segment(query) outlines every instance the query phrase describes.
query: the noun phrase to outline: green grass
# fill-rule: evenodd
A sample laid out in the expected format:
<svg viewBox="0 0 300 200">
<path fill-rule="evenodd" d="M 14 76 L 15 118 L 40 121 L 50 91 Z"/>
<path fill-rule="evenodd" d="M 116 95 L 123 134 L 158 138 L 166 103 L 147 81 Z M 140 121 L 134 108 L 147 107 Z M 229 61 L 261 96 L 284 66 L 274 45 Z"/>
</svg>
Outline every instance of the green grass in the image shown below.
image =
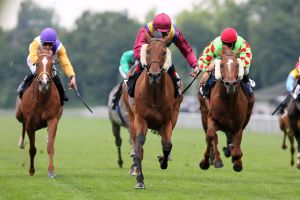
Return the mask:
<svg viewBox="0 0 300 200">
<path fill-rule="evenodd" d="M 233 171 L 231 161 L 222 154 L 222 158 L 225 166 L 221 169 L 216 169 L 212 167 L 205 171 L 201 170 L 198 166 L 204 152 L 205 146 L 203 130 L 183 129 L 176 128 L 173 134 L 173 146 L 172 155 L 173 161 L 170 161 L 168 170 L 161 170 L 156 156 L 161 153 L 160 137 L 148 132 L 146 141 L 143 168 L 146 190 L 135 190 L 134 187 L 136 182 L 135 177 L 128 176 L 128 171 L 131 165 L 131 161 L 129 157 L 130 147 L 128 141 L 128 134 L 126 130 L 122 129 L 123 144 L 122 148 L 124 167 L 119 169 L 117 163 L 117 151 L 112 133 L 110 124 L 108 120 L 82 118 L 78 117 L 63 117 L 60 122 L 55 144 L 55 167 L 56 179 L 47 179 L 48 158 L 46 147 L 46 129 L 36 133 L 36 144 L 38 151 L 35 160 L 36 173 L 32 178 L 28 174 L 29 165 L 28 142 L 24 151 L 19 149 L 17 145 L 21 130 L 21 125 L 12 117 L 0 117 L 0 128 L 1 132 L 0 147 L 0 200 L 19 199 L 30 200 L 39 199 L 63 200 L 70 199 L 74 200 L 97 199 L 104 200 L 108 199 L 119 200 L 149 199 L 153 200 L 180 199 L 184 200 L 191 199 L 261 199 L 299 199 L 300 191 L 300 171 L 289 164 L 290 160 L 289 150 L 281 150 L 282 135 L 244 134 L 242 145 L 244 170 L 239 173 Z M 224 134 L 219 134 L 219 144 L 220 150 L 224 143 Z"/>
</svg>

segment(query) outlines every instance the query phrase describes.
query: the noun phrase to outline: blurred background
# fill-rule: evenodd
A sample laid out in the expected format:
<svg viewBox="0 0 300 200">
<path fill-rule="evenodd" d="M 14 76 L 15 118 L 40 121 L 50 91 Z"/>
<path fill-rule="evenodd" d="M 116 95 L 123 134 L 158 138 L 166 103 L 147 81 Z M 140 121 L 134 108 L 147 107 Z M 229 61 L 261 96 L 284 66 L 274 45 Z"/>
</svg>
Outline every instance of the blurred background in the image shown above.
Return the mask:
<svg viewBox="0 0 300 200">
<path fill-rule="evenodd" d="M 266 0 L 188 0 L 175 2 L 170 0 L 145 2 L 133 0 L 124 1 L 88 0 L 75 2 L 70 0 L 0 0 L 0 96 L 0 108 L 14 108 L 17 94 L 16 89 L 29 70 L 26 64 L 26 59 L 28 55 L 28 47 L 31 42 L 40 32 L 43 28 L 48 26 L 56 28 L 59 38 L 67 49 L 70 60 L 76 72 L 79 91 L 86 101 L 93 106 L 103 106 L 107 104 L 108 95 L 113 86 L 121 81 L 118 69 L 120 56 L 125 50 L 132 49 L 138 29 L 146 22 L 151 21 L 157 13 L 164 12 L 170 15 L 173 21 L 181 30 L 197 54 L 197 58 L 207 44 L 221 33 L 224 28 L 230 26 L 236 28 L 239 34 L 249 42 L 253 53 L 253 62 L 251 66 L 250 78 L 256 81 L 256 98 L 255 113 L 270 114 L 285 93 L 285 81 L 289 72 L 294 66 L 300 54 L 299 48 L 300 40 L 300 1 L 294 0 L 287 1 L 277 0 L 270 1 Z M 175 45 L 171 46 L 174 65 L 186 85 L 192 80 L 189 76 L 190 70 L 187 63 Z M 198 103 L 196 99 L 197 89 L 197 83 L 194 83 L 193 88 L 188 91 L 188 96 L 182 104 L 182 111 L 193 112 L 198 112 Z M 67 94 L 71 99 L 65 107 L 74 108 L 82 105 L 80 101 L 74 100 L 74 95 L 70 89 Z M 67 86 L 66 76 L 62 75 L 64 79 L 64 85 Z"/>
</svg>

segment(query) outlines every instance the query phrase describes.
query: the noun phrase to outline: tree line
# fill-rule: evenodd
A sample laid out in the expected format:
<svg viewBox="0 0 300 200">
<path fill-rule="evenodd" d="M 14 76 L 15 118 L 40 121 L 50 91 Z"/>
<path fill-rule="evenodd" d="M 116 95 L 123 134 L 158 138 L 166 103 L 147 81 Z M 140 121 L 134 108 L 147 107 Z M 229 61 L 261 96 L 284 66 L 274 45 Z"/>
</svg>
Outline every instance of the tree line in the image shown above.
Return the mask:
<svg viewBox="0 0 300 200">
<path fill-rule="evenodd" d="M 21 8 L 18 14 L 18 21 L 16 27 L 11 30 L 3 30 L 0 26 L 0 83 L 1 87 L 0 108 L 14 107 L 17 94 L 16 89 L 20 82 L 29 71 L 26 62 L 28 54 L 28 47 L 34 37 L 38 35 L 44 27 L 54 27 L 58 32 L 59 38 L 67 49 L 69 57 L 76 73 L 79 91 L 91 105 L 105 105 L 108 99 L 108 95 L 113 86 L 121 81 L 118 70 L 120 57 L 125 50 L 132 49 L 138 29 L 144 24 L 128 16 L 126 12 L 91 12 L 87 10 L 77 19 L 73 28 L 68 30 L 58 25 L 59 19 L 54 10 L 42 8 L 29 0 L 21 3 Z M 233 0 L 218 1 L 220 0 L 207 1 L 201 0 L 194 3 L 193 10 L 184 10 L 175 17 L 176 26 L 181 30 L 194 49 L 198 57 L 208 43 L 220 34 L 225 27 L 234 27 L 242 37 L 248 41 L 252 49 L 253 55 L 253 60 L 250 70 L 250 77 L 256 81 L 257 85 L 256 90 L 285 80 L 289 72 L 294 66 L 300 54 L 299 50 L 300 38 L 300 25 L 297 21 L 300 17 L 300 2 L 296 0 L 285 1 L 279 0 L 248 0 L 241 3 Z M 174 45 L 171 48 L 173 62 L 186 86 L 190 79 L 189 74 L 191 70 L 183 57 Z M 149 21 L 155 16 L 155 8 L 146 13 L 145 23 Z M 79 102 L 71 99 L 69 106 L 76 106 Z M 190 95 L 195 95 L 197 91 L 189 90 Z M 66 77 L 62 75 L 65 87 L 67 82 Z M 73 97 L 72 93 L 68 91 L 68 95 Z"/>
</svg>

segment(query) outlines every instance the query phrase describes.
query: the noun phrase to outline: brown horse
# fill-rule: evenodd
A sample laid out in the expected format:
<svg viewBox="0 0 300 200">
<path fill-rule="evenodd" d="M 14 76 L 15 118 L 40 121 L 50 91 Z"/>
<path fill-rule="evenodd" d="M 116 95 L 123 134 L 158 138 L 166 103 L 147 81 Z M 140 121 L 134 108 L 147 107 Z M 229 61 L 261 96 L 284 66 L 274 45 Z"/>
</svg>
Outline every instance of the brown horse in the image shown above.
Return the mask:
<svg viewBox="0 0 300 200">
<path fill-rule="evenodd" d="M 39 55 L 35 77 L 29 88 L 25 92 L 21 100 L 18 97 L 16 107 L 16 117 L 18 121 L 22 123 L 22 135 L 19 144 L 20 148 L 24 148 L 24 142 L 25 130 L 29 138 L 30 148 L 29 147 L 30 160 L 30 164 L 29 175 L 33 176 L 35 172 L 34 163 L 34 158 L 36 154 L 35 139 L 35 131 L 47 127 L 48 133 L 47 149 L 49 157 L 48 176 L 50 179 L 55 177 L 53 162 L 54 150 L 54 144 L 57 128 L 58 123 L 63 111 L 60 102 L 59 94 L 57 89 L 51 78 L 53 73 L 53 55 L 52 51 L 43 50 Z"/>
<path fill-rule="evenodd" d="M 172 135 L 172 131 L 176 124 L 179 111 L 180 103 L 182 102 L 183 96 L 174 99 L 174 91 L 175 93 L 173 82 L 169 74 L 166 72 L 171 64 L 171 55 L 170 51 L 167 47 L 167 38 L 152 38 L 147 34 L 145 34 L 148 44 L 143 45 L 141 52 L 141 61 L 142 65 L 145 69 L 141 74 L 137 80 L 134 93 L 134 101 L 129 97 L 123 84 L 123 90 L 124 100 L 129 113 L 131 136 L 135 150 L 134 165 L 137 175 L 137 183 L 135 188 L 140 189 L 145 189 L 144 178 L 142 170 L 143 150 L 143 145 L 144 145 L 148 128 L 152 129 L 161 135 L 161 140 L 163 155 L 159 157 L 159 160 L 161 169 L 167 169 L 168 165 L 168 157 L 171 151 L 172 147 L 171 139 Z"/>
<path fill-rule="evenodd" d="M 289 122 L 291 128 L 294 133 L 294 136 L 297 142 L 298 147 L 297 162 L 297 168 L 300 169 L 300 100 L 299 96 L 300 90 L 300 86 L 298 85 L 295 90 L 295 93 L 298 93 L 297 98 L 292 98 L 288 105 L 287 109 Z"/>
<path fill-rule="evenodd" d="M 123 161 L 121 151 L 122 140 L 120 132 L 121 127 L 127 128 L 130 132 L 129 125 L 130 121 L 129 120 L 128 112 L 126 106 L 124 102 L 123 94 L 122 94 L 116 107 L 116 109 L 112 109 L 112 101 L 113 97 L 119 86 L 120 85 L 116 85 L 112 90 L 109 95 L 108 108 L 108 114 L 112 127 L 113 134 L 115 138 L 115 143 L 117 147 L 118 153 L 118 164 L 121 169 L 123 165 Z M 131 151 L 130 156 L 133 157 L 134 155 L 134 151 Z M 130 144 L 132 144 L 131 140 L 130 139 Z"/>
<path fill-rule="evenodd" d="M 218 140 L 216 132 L 219 130 L 224 132 L 228 139 L 232 140 L 232 144 L 230 149 L 230 153 L 232 157 L 233 165 L 233 169 L 238 172 L 242 170 L 242 152 L 240 146 L 242 139 L 242 133 L 250 118 L 254 103 L 254 94 L 248 99 L 242 88 L 240 81 L 243 74 L 244 70 L 239 64 L 239 60 L 237 59 L 237 55 L 233 54 L 231 49 L 224 45 L 221 53 L 219 51 L 221 59 L 220 62 L 216 62 L 215 69 L 215 75 L 217 80 L 215 85 L 211 91 L 209 109 L 207 106 L 202 96 L 199 95 L 200 107 L 203 125 L 206 135 L 207 148 L 204 154 L 204 158 L 199 165 L 201 169 L 208 169 L 210 165 L 210 158 L 211 144 L 213 149 L 215 167 L 222 167 L 223 165 L 217 146 Z"/>
<path fill-rule="evenodd" d="M 284 109 L 283 114 L 282 112 L 279 116 L 279 126 L 281 130 L 282 130 L 284 134 L 283 138 L 282 149 L 286 149 L 287 147 L 286 142 L 286 138 L 287 136 L 290 142 L 291 161 L 290 163 L 292 167 L 294 164 L 294 155 L 295 151 L 294 142 L 294 135 L 293 131 L 290 126 L 288 118 L 287 111 L 288 110 Z"/>
</svg>

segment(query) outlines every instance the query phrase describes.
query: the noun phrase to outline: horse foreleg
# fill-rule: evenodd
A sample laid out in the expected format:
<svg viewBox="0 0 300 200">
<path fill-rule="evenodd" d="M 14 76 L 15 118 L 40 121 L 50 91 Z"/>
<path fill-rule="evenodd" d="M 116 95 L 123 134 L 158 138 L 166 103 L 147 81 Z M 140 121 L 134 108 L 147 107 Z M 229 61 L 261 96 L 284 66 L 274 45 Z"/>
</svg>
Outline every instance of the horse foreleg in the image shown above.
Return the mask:
<svg viewBox="0 0 300 200">
<path fill-rule="evenodd" d="M 199 167 L 204 170 L 208 169 L 210 166 L 209 160 L 210 156 L 210 151 L 213 140 L 215 140 L 216 134 L 217 128 L 216 130 L 216 125 L 213 119 L 209 118 L 208 118 L 207 122 L 207 126 L 206 139 L 207 146 L 206 150 L 204 154 L 204 160 L 203 158 L 199 164 Z"/>
<path fill-rule="evenodd" d="M 296 166 L 299 170 L 300 168 L 300 132 L 296 132 L 295 130 L 294 134 L 295 138 L 296 139 L 298 148 L 296 149 L 298 150 L 297 157 L 297 161 Z"/>
<path fill-rule="evenodd" d="M 281 145 L 282 149 L 286 149 L 287 148 L 286 141 L 287 132 L 285 128 L 283 132 L 284 132 L 284 133 L 282 145 L 282 147 Z"/>
<path fill-rule="evenodd" d="M 24 141 L 25 133 L 25 124 L 23 121 L 22 126 L 22 133 L 19 140 L 18 146 L 22 149 L 26 148 L 25 147 Z"/>
<path fill-rule="evenodd" d="M 142 171 L 142 163 L 143 146 L 145 142 L 146 137 L 145 136 L 143 133 L 141 133 L 137 135 L 136 140 L 136 150 L 134 158 L 134 164 L 137 170 L 137 179 L 136 177 L 137 183 L 135 187 L 137 189 L 143 189 L 145 188 L 144 181 L 144 177 Z"/>
<path fill-rule="evenodd" d="M 54 118 L 55 119 L 52 119 L 47 122 L 48 128 L 48 135 L 47 150 L 49 157 L 48 173 L 48 177 L 50 178 L 54 178 L 55 177 L 53 161 L 54 155 L 54 145 L 56 134 L 57 129 L 58 119 Z"/>
<path fill-rule="evenodd" d="M 122 140 L 120 134 L 120 125 L 116 124 L 118 123 L 112 122 L 111 121 L 113 133 L 115 138 L 115 143 L 117 147 L 118 153 L 118 164 L 120 168 L 122 168 L 123 162 L 121 154 L 121 150 Z"/>
<path fill-rule="evenodd" d="M 166 125 L 166 126 L 162 128 L 161 133 L 161 142 L 162 146 L 163 156 L 160 156 L 159 159 L 161 169 L 167 169 L 168 165 L 168 160 L 172 147 L 171 139 L 172 135 L 172 127 L 173 129 L 171 122 Z"/>
<path fill-rule="evenodd" d="M 30 162 L 29 175 L 32 176 L 33 176 L 35 172 L 34 163 L 34 158 L 36 154 L 35 139 L 35 132 L 33 131 L 29 131 L 31 132 L 27 132 L 29 139 L 30 146 L 29 150 L 30 158 Z"/>
<path fill-rule="evenodd" d="M 222 161 L 220 157 L 220 153 L 218 149 L 218 139 L 217 134 L 216 134 L 212 142 L 213 149 L 214 161 L 213 159 L 214 167 L 217 168 L 222 168 L 224 166 Z"/>
<path fill-rule="evenodd" d="M 291 163 L 290 163 L 292 167 L 294 164 L 294 155 L 295 151 L 294 142 L 294 135 L 292 131 L 291 131 L 287 133 L 288 138 L 290 142 L 290 146 L 291 158 Z"/>
<path fill-rule="evenodd" d="M 238 132 L 233 134 L 233 148 L 231 148 L 231 154 L 233 163 L 233 167 L 234 171 L 238 172 L 242 171 L 243 168 L 241 159 L 242 155 L 242 152 L 240 146 L 242 138 L 242 130 L 241 130 Z"/>
<path fill-rule="evenodd" d="M 232 144 L 232 134 L 228 132 L 227 134 L 226 132 L 226 147 L 223 147 L 223 150 L 224 154 L 227 158 L 231 156 L 231 149 L 233 145 Z"/>
</svg>

